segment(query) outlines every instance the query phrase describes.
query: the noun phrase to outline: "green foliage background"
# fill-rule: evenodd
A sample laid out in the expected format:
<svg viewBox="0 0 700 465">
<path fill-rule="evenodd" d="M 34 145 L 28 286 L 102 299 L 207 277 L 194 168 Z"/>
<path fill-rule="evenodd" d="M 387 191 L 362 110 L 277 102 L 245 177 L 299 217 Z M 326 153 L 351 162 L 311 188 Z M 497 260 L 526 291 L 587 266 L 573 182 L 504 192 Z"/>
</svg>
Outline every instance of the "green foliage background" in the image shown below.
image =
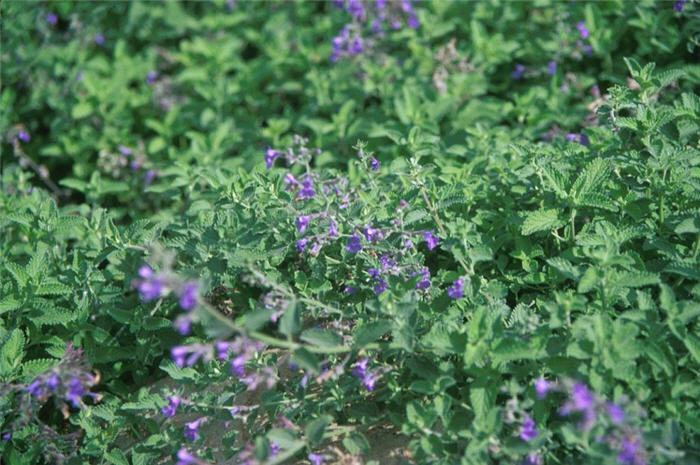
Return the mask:
<svg viewBox="0 0 700 465">
<path fill-rule="evenodd" d="M 356 326 L 347 335 L 355 355 L 362 347 L 391 369 L 373 395 L 363 393 L 351 376 L 320 386 L 316 400 L 307 400 L 296 379 L 281 383 L 261 399 L 260 418 L 282 413 L 307 430 L 278 430 L 250 421 L 247 432 L 262 444 L 271 439 L 295 453 L 320 447 L 326 424 L 353 426 L 392 422 L 405 434 L 416 463 L 517 463 L 531 449 L 543 454 L 545 463 L 616 463 L 615 455 L 556 414 L 556 401 L 535 402 L 531 385 L 537 376 L 580 378 L 602 397 L 637 405 L 650 463 L 700 463 L 700 327 L 700 244 L 699 67 L 696 61 L 700 20 L 695 1 L 678 14 L 669 2 L 421 2 L 417 7 L 422 27 L 391 32 L 370 54 L 330 64 L 331 41 L 350 16 L 325 2 L 189 2 L 2 2 L 2 87 L 0 129 L 3 168 L 0 201 L 0 382 L 26 383 L 59 361 L 69 340 L 82 349 L 101 377 L 102 402 L 64 418 L 58 410 L 42 409 L 40 419 L 60 432 L 83 431 L 70 463 L 144 464 L 170 459 L 184 441 L 180 430 L 163 423 L 157 412 L 166 400 L 148 388 L 165 375 L 201 392 L 200 404 L 226 406 L 245 389 L 239 383 L 223 395 L 202 390 L 231 378 L 219 362 L 179 370 L 168 360 L 169 349 L 183 340 L 171 327 L 178 312 L 176 299 L 144 304 L 130 286 L 148 246 L 157 243 L 174 252 L 178 274 L 200 278 L 213 305 L 230 300 L 236 324 L 301 343 L 295 355 L 313 372 L 324 362 L 305 348 L 323 346 L 308 328 L 327 319 L 322 305 L 331 305 Z M 317 257 L 301 257 L 293 244 L 298 238 L 282 169 L 264 170 L 263 149 L 289 147 L 296 133 L 322 149 L 312 168 L 321 173 L 347 176 L 353 186 L 363 186 L 351 210 L 358 224 L 388 224 L 401 198 L 410 204 L 405 218 L 418 230 L 435 229 L 442 239 L 438 250 L 419 249 L 409 260 L 430 267 L 434 284 L 424 296 L 413 291 L 414 282 L 391 281 L 389 291 L 376 298 L 369 288 L 353 296 L 343 295 L 344 276 L 359 278 L 377 257 L 349 257 L 340 243 L 328 247 Z M 37 426 L 28 425 L 0 444 L 1 459 L 11 465 L 43 461 Z M 297 300 L 296 312 L 279 328 L 250 316 L 261 313 L 259 298 L 269 285 L 285 289 Z M 503 419 L 507 401 L 515 396 L 542 429 L 534 444 L 525 444 Z M 436 51 L 453 39 L 469 69 L 449 73 L 444 94 L 435 87 Z M 217 447 L 197 444 L 198 454 L 211 461 L 228 459 L 242 447 L 233 431 Z M 109 163 L 124 145 L 143 156 L 143 167 L 133 172 Z M 383 163 L 374 176 L 355 160 L 358 139 Z M 16 394 L 0 398 L 2 432 L 15 419 Z M 443 290 L 460 275 L 469 276 L 465 299 L 449 300 Z M 590 29 L 591 56 L 575 52 L 579 20 Z M 367 441 L 356 430 L 342 435 L 348 452 L 362 452 Z M 187 342 L 210 341 L 217 326 L 202 322 Z M 590 146 L 566 141 L 562 135 L 585 131 Z M 515 62 L 531 70 L 520 80 L 510 78 Z M 31 133 L 31 142 L 17 144 L 18 124 Z M 244 279 L 254 270 L 267 278 L 263 284 Z M 255 361 L 262 366 L 279 360 L 274 352 Z M 544 71 L 553 58 L 559 67 L 552 77 Z M 49 10 L 60 18 L 55 26 L 44 21 Z M 147 169 L 157 173 L 152 183 L 143 181 Z M 159 73 L 154 84 L 145 81 L 150 70 Z"/>
</svg>

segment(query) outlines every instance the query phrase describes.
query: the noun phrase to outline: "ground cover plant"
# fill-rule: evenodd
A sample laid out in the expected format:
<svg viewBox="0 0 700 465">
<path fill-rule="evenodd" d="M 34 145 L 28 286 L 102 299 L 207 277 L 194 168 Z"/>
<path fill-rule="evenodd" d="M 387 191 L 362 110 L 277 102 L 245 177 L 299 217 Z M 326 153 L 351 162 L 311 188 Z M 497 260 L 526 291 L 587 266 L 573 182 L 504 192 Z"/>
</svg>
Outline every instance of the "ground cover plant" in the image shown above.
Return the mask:
<svg viewBox="0 0 700 465">
<path fill-rule="evenodd" d="M 2 90 L 0 120 L 0 457 L 3 464 L 188 464 L 375 463 L 456 464 L 700 464 L 700 180 L 699 15 L 696 1 L 504 2 L 361 0 L 260 2 L 224 0 L 207 2 L 2 2 Z"/>
</svg>

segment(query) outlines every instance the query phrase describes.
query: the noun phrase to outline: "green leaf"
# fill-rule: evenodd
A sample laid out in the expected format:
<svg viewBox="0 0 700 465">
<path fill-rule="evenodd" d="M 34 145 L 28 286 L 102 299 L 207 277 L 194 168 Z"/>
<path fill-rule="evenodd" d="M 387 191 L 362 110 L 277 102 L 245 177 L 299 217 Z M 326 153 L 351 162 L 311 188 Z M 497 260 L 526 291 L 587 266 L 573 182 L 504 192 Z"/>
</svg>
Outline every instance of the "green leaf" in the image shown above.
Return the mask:
<svg viewBox="0 0 700 465">
<path fill-rule="evenodd" d="M 329 415 L 321 415 L 321 416 L 312 421 L 307 424 L 305 431 L 307 440 L 313 445 L 318 444 L 322 441 L 324 432 L 327 426 L 333 421 L 333 417 Z"/>
<path fill-rule="evenodd" d="M 362 433 L 358 432 L 352 432 L 342 440 L 343 445 L 347 451 L 351 454 L 367 454 L 370 450 L 370 445 L 367 439 Z"/>
<path fill-rule="evenodd" d="M 292 357 L 292 361 L 298 365 L 303 369 L 308 370 L 316 374 L 320 372 L 320 361 L 316 355 L 304 348 L 300 348 L 295 350 Z"/>
<path fill-rule="evenodd" d="M 523 223 L 521 231 L 523 235 L 530 235 L 536 233 L 536 232 L 549 231 L 559 228 L 566 222 L 559 218 L 558 210 L 548 209 L 546 210 L 542 210 L 530 212 L 527 215 Z"/>
<path fill-rule="evenodd" d="M 605 160 L 601 158 L 596 158 L 589 163 L 572 187 L 572 191 L 573 197 L 576 201 L 580 202 L 583 197 L 587 194 L 592 193 L 597 191 L 608 177 L 611 170 L 609 163 Z"/>
<path fill-rule="evenodd" d="M 334 331 L 313 328 L 303 331 L 300 337 L 301 340 L 313 345 L 321 347 L 333 347 L 341 345 L 343 341 L 342 337 Z"/>
<path fill-rule="evenodd" d="M 293 336 L 301 330 L 300 305 L 297 301 L 291 301 L 287 306 L 280 320 L 279 329 L 281 333 L 289 337 Z"/>
<path fill-rule="evenodd" d="M 125 455 L 120 449 L 115 448 L 105 453 L 104 458 L 111 463 L 115 465 L 129 465 L 129 461 Z"/>
<path fill-rule="evenodd" d="M 374 341 L 391 330 L 393 325 L 387 320 L 381 320 L 365 324 L 357 328 L 354 333 L 354 347 L 360 348 Z"/>
</svg>

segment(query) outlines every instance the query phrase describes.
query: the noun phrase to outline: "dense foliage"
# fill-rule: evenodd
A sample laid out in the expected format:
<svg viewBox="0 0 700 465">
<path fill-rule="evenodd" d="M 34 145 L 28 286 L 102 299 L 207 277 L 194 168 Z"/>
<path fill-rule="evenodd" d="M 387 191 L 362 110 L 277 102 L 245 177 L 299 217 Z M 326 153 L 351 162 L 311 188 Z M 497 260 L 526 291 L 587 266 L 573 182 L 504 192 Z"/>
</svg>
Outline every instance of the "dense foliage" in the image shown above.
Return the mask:
<svg viewBox="0 0 700 465">
<path fill-rule="evenodd" d="M 502 2 L 365 0 L 222 2 L 2 2 L 2 48 L 0 244 L 0 453 L 3 463 L 195 464 L 356 463 L 400 460 L 375 453 L 390 446 L 376 438 L 384 428 L 400 434 L 401 461 L 420 464 L 700 464 L 700 98 L 697 94 L 700 18 L 696 1 Z"/>
</svg>

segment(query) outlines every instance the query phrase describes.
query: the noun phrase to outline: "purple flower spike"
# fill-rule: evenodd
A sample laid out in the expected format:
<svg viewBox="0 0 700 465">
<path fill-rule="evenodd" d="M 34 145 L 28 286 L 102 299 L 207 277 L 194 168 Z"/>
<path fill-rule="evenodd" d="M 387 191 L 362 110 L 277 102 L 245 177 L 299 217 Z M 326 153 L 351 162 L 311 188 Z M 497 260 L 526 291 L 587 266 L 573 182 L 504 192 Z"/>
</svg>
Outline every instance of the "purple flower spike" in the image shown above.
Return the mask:
<svg viewBox="0 0 700 465">
<path fill-rule="evenodd" d="M 640 441 L 636 436 L 631 438 L 623 438 L 620 447 L 620 451 L 618 455 L 618 462 L 624 465 L 645 465 L 646 463 L 642 453 Z"/>
<path fill-rule="evenodd" d="M 187 354 L 187 348 L 183 346 L 176 346 L 171 349 L 171 356 L 175 364 L 179 367 L 185 367 L 185 357 Z"/>
<path fill-rule="evenodd" d="M 542 460 L 540 456 L 535 453 L 529 453 L 526 457 L 521 463 L 521 465 L 540 465 L 542 464 Z"/>
<path fill-rule="evenodd" d="M 526 68 L 524 65 L 520 64 L 516 64 L 514 69 L 511 74 L 511 78 L 515 80 L 520 80 L 525 72 Z"/>
<path fill-rule="evenodd" d="M 52 391 L 56 390 L 60 384 L 60 379 L 58 375 L 54 373 L 49 378 L 46 383 L 47 387 Z"/>
<path fill-rule="evenodd" d="M 536 379 L 534 385 L 537 396 L 540 399 L 544 399 L 547 395 L 548 391 L 552 388 L 550 384 L 544 377 L 539 377 L 541 378 Z"/>
<path fill-rule="evenodd" d="M 192 321 L 189 314 L 179 316 L 174 322 L 173 325 L 177 332 L 183 336 L 189 335 L 191 331 L 191 325 Z"/>
<path fill-rule="evenodd" d="M 380 166 L 380 162 L 374 157 L 373 156 L 370 160 L 371 169 L 374 171 L 378 171 Z"/>
<path fill-rule="evenodd" d="M 674 11 L 679 12 L 679 13 L 683 11 L 684 6 L 687 0 L 679 0 L 675 2 L 673 6 Z"/>
<path fill-rule="evenodd" d="M 46 14 L 45 19 L 48 23 L 54 25 L 57 23 L 58 19 L 56 15 L 52 12 L 50 12 Z"/>
<path fill-rule="evenodd" d="M 185 310 L 190 310 L 196 306 L 198 299 L 198 286 L 196 282 L 186 282 L 182 287 L 179 302 L 181 307 Z"/>
<path fill-rule="evenodd" d="M 610 402 L 607 406 L 607 411 L 610 418 L 614 423 L 621 423 L 624 419 L 625 415 L 623 409 L 618 405 L 614 403 Z"/>
<path fill-rule="evenodd" d="M 548 70 L 547 72 L 550 76 L 555 74 L 556 73 L 557 65 L 555 61 L 550 61 L 548 64 Z"/>
<path fill-rule="evenodd" d="M 239 377 L 243 377 L 245 374 L 245 364 L 247 360 L 246 355 L 240 355 L 236 357 L 231 361 L 231 372 Z"/>
<path fill-rule="evenodd" d="M 357 292 L 357 288 L 350 286 L 345 285 L 343 292 L 349 294 L 353 294 Z"/>
<path fill-rule="evenodd" d="M 105 38 L 103 34 L 101 33 L 99 33 L 95 35 L 94 39 L 96 44 L 101 46 L 102 45 L 104 44 Z"/>
<path fill-rule="evenodd" d="M 66 399 L 74 406 L 78 408 L 82 406 L 82 396 L 85 395 L 85 390 L 81 381 L 76 377 L 72 377 L 69 383 L 68 388 L 68 392 L 66 395 Z"/>
<path fill-rule="evenodd" d="M 175 415 L 176 411 L 181 402 L 180 398 L 173 396 L 168 396 L 169 405 L 162 407 L 161 412 L 166 418 L 171 418 Z"/>
<path fill-rule="evenodd" d="M 364 378 L 366 374 L 368 364 L 370 359 L 366 357 L 356 362 L 356 363 L 352 371 L 353 375 L 360 378 Z"/>
<path fill-rule="evenodd" d="M 153 180 L 155 177 L 155 171 L 151 169 L 147 171 L 144 177 L 144 183 L 145 185 L 149 185 Z"/>
<path fill-rule="evenodd" d="M 307 458 L 311 463 L 313 465 L 322 465 L 324 458 L 324 456 L 319 454 L 311 453 L 310 453 Z"/>
<path fill-rule="evenodd" d="M 200 463 L 199 459 L 190 453 L 186 449 L 182 448 L 177 452 L 177 457 L 178 461 L 177 461 L 176 465 L 191 465 Z"/>
<path fill-rule="evenodd" d="M 581 383 L 576 383 L 572 388 L 571 394 L 571 398 L 575 410 L 581 411 L 589 409 L 593 407 L 595 401 L 595 397 L 585 385 Z"/>
<path fill-rule="evenodd" d="M 463 297 L 463 278 L 459 278 L 453 282 L 452 286 L 447 289 L 447 293 L 450 298 L 455 299 L 459 299 Z"/>
<path fill-rule="evenodd" d="M 45 392 L 45 391 L 40 380 L 38 379 L 33 381 L 30 385 L 25 388 L 26 392 L 33 396 L 38 397 L 42 396 Z"/>
<path fill-rule="evenodd" d="M 374 290 L 376 295 L 381 295 L 387 289 L 387 285 L 386 281 L 382 278 L 380 278 L 378 283 L 374 285 Z"/>
<path fill-rule="evenodd" d="M 581 38 L 584 39 L 588 38 L 590 33 L 588 29 L 586 28 L 585 23 L 586 22 L 577 22 L 576 26 L 579 32 Z"/>
<path fill-rule="evenodd" d="M 434 230 L 429 230 L 431 231 L 426 231 L 422 232 L 422 234 L 427 244 L 428 250 L 432 250 L 438 245 L 439 239 L 438 237 L 434 235 Z"/>
<path fill-rule="evenodd" d="M 31 137 L 29 133 L 22 129 L 20 129 L 17 136 L 21 141 L 25 142 L 29 142 L 31 139 Z"/>
<path fill-rule="evenodd" d="M 138 272 L 139 276 L 144 279 L 149 279 L 153 274 L 153 270 L 147 265 L 143 265 L 139 268 Z"/>
<path fill-rule="evenodd" d="M 305 252 L 308 241 L 308 239 L 304 238 L 305 239 L 301 239 L 296 242 L 296 246 L 297 250 L 301 253 Z"/>
<path fill-rule="evenodd" d="M 533 419 L 527 416 L 523 421 L 520 431 L 519 437 L 525 441 L 529 441 L 537 437 L 538 433 L 535 428 L 535 423 Z"/>
<path fill-rule="evenodd" d="M 302 188 L 300 189 L 299 196 L 300 199 L 310 199 L 314 197 L 316 193 L 313 187 L 313 181 L 308 175 L 302 183 Z"/>
<path fill-rule="evenodd" d="M 307 228 L 309 221 L 311 217 L 310 215 L 304 215 L 298 217 L 295 222 L 297 228 L 300 234 L 304 234 Z"/>
<path fill-rule="evenodd" d="M 331 236 L 338 236 L 339 232 L 335 223 L 332 218 L 330 221 L 328 231 L 328 235 Z"/>
<path fill-rule="evenodd" d="M 347 244 L 346 245 L 346 251 L 353 254 L 358 252 L 363 249 L 362 248 L 359 237 L 355 232 L 349 239 Z"/>
<path fill-rule="evenodd" d="M 154 70 L 150 70 L 147 74 L 146 78 L 146 82 L 148 85 L 152 85 L 155 82 L 158 77 L 158 73 Z"/>
<path fill-rule="evenodd" d="M 376 382 L 380 375 L 374 372 L 371 372 L 366 374 L 363 378 L 363 383 L 366 389 L 370 392 L 374 391 Z"/>
<path fill-rule="evenodd" d="M 282 153 L 269 147 L 266 150 L 265 154 L 265 158 L 266 168 L 269 169 L 271 168 L 273 164 L 275 159 L 283 155 L 282 154 Z"/>
<path fill-rule="evenodd" d="M 184 435 L 187 439 L 191 441 L 195 441 L 198 437 L 198 429 L 205 419 L 205 416 L 197 420 L 185 424 Z"/>
</svg>

